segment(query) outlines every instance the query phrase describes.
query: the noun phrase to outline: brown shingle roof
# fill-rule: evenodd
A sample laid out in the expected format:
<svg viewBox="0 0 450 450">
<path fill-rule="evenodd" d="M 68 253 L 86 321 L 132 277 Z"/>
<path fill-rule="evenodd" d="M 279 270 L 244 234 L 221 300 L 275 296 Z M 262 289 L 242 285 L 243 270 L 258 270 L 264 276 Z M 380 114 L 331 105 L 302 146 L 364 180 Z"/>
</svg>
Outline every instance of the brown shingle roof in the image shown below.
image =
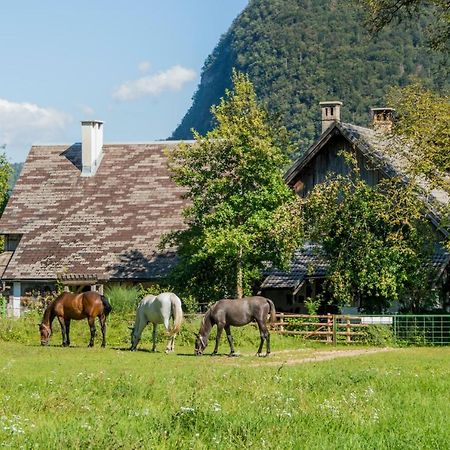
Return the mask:
<svg viewBox="0 0 450 450">
<path fill-rule="evenodd" d="M 124 144 L 104 145 L 102 162 L 94 177 L 81 177 L 81 145 L 63 146 L 34 146 L 31 150 L 7 207 L 0 221 L 0 234 L 23 234 L 22 238 L 3 276 L 4 279 L 55 279 L 59 272 L 95 276 L 101 279 L 154 279 L 166 274 L 175 263 L 175 254 L 171 252 L 160 252 L 157 247 L 163 234 L 183 227 L 181 210 L 186 201 L 182 199 L 183 190 L 170 179 L 164 149 L 175 144 L 168 142 L 147 144 Z"/>
</svg>

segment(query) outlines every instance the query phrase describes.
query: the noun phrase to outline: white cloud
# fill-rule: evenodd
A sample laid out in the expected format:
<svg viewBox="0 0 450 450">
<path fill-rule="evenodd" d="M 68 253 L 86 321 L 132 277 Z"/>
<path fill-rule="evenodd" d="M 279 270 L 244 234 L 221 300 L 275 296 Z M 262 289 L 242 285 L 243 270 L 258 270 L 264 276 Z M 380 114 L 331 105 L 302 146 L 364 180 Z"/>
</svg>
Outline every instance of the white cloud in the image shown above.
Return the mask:
<svg viewBox="0 0 450 450">
<path fill-rule="evenodd" d="M 128 81 L 119 86 L 113 93 L 113 97 L 119 100 L 126 101 L 137 99 L 146 96 L 156 96 L 165 91 L 176 91 L 181 89 L 184 84 L 195 79 L 196 77 L 196 71 L 177 65 L 169 69 L 152 76 L 143 77 L 136 80 Z"/>
<path fill-rule="evenodd" d="M 150 70 L 151 64 L 149 61 L 144 61 L 140 63 L 139 62 L 138 68 L 141 73 L 146 73 Z"/>
<path fill-rule="evenodd" d="M 12 156 L 14 160 L 22 159 L 33 143 L 47 141 L 53 141 L 62 137 L 67 126 L 71 121 L 71 117 L 67 114 L 51 108 L 44 108 L 32 103 L 21 103 L 13 102 L 0 98 L 0 144 L 7 144 L 7 154 Z"/>
<path fill-rule="evenodd" d="M 82 105 L 80 108 L 85 117 L 90 119 L 91 118 L 92 118 L 95 112 L 95 110 L 91 107 L 87 105 Z"/>
</svg>

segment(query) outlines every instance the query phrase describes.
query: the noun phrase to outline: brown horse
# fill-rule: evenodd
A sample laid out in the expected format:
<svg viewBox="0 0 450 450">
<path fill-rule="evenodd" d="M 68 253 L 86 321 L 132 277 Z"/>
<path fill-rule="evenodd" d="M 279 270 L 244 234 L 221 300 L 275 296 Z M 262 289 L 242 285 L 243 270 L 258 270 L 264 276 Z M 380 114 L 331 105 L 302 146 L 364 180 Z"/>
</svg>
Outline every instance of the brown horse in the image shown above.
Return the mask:
<svg viewBox="0 0 450 450">
<path fill-rule="evenodd" d="M 208 338 L 213 326 L 217 324 L 217 331 L 215 347 L 212 354 L 217 354 L 220 339 L 223 329 L 225 329 L 230 347 L 230 356 L 234 356 L 235 352 L 231 333 L 230 326 L 243 326 L 255 320 L 259 328 L 261 341 L 257 353 L 260 357 L 264 341 L 266 341 L 266 355 L 270 355 L 270 336 L 266 324 L 267 318 L 270 313 L 270 323 L 275 322 L 275 306 L 271 300 L 260 296 L 254 296 L 237 300 L 229 299 L 223 299 L 218 301 L 208 310 L 203 319 L 195 344 L 195 355 L 201 355 L 208 344 Z"/>
<path fill-rule="evenodd" d="M 112 308 L 106 297 L 94 291 L 89 291 L 80 294 L 76 294 L 65 292 L 59 295 L 46 309 L 44 313 L 42 322 L 39 326 L 41 339 L 41 345 L 48 345 L 49 339 L 52 333 L 52 322 L 56 316 L 61 326 L 62 336 L 62 346 L 69 346 L 70 342 L 69 333 L 71 320 L 78 320 L 87 319 L 89 324 L 91 336 L 90 338 L 89 347 L 93 347 L 96 330 L 95 321 L 97 316 L 101 325 L 102 337 L 102 347 L 106 346 L 106 317 L 110 313 Z"/>
</svg>

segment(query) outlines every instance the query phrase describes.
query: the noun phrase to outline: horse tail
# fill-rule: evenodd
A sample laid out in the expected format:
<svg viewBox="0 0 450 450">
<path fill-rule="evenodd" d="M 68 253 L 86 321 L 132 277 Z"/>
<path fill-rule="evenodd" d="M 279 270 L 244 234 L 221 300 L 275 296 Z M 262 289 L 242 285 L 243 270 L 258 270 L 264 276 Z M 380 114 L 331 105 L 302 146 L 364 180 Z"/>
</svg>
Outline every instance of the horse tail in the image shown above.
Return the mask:
<svg viewBox="0 0 450 450">
<path fill-rule="evenodd" d="M 170 296 L 171 304 L 173 319 L 173 326 L 171 330 L 170 329 L 170 334 L 173 335 L 179 332 L 181 328 L 181 326 L 183 319 L 183 313 L 182 309 L 181 300 L 175 294 L 171 294 Z"/>
<path fill-rule="evenodd" d="M 101 299 L 104 309 L 104 314 L 106 318 L 112 310 L 112 307 L 108 300 L 106 296 L 102 295 L 101 294 Z"/>
<path fill-rule="evenodd" d="M 274 323 L 276 320 L 276 311 L 274 303 L 270 299 L 266 298 L 267 301 L 269 305 L 269 315 L 270 313 L 269 323 Z"/>
</svg>

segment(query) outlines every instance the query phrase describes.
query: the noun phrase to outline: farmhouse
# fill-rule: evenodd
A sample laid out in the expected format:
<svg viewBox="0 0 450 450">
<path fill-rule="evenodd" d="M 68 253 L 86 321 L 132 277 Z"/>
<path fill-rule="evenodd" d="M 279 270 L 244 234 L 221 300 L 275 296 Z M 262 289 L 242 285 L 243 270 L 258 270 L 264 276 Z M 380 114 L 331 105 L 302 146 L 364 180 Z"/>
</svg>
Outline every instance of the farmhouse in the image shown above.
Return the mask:
<svg viewBox="0 0 450 450">
<path fill-rule="evenodd" d="M 96 286 L 111 281 L 147 282 L 161 280 L 174 265 L 176 260 L 175 252 L 158 250 L 158 245 L 163 234 L 182 227 L 183 190 L 171 181 L 164 151 L 178 142 L 154 142 L 135 144 L 103 144 L 103 123 L 98 121 L 82 121 L 82 142 L 70 145 L 33 146 L 8 204 L 0 221 L 0 233 L 6 237 L 6 250 L 0 257 L 1 280 L 12 287 L 10 303 L 18 314 L 21 296 L 34 288 L 51 289 L 57 280 L 67 284 Z"/>
<path fill-rule="evenodd" d="M 304 197 L 318 184 L 324 181 L 330 173 L 346 175 L 351 169 L 342 155 L 343 150 L 355 154 L 362 179 L 372 186 L 384 178 L 398 175 L 403 176 L 402 168 L 404 163 L 401 156 L 393 154 L 392 150 L 397 144 L 389 133 L 392 128 L 393 112 L 392 108 L 371 108 L 371 128 L 362 127 L 340 121 L 342 103 L 338 101 L 321 102 L 322 134 L 302 156 L 297 159 L 285 175 L 286 181 L 298 195 Z M 326 275 L 326 260 L 319 246 L 309 244 L 296 252 L 290 272 L 273 271 L 263 282 L 261 288 L 262 293 L 276 302 L 279 309 L 294 312 L 305 312 L 304 303 L 308 297 L 315 297 L 321 290 L 322 283 Z M 449 289 L 448 264 L 450 260 L 450 255 L 441 245 L 436 244 L 431 263 L 436 270 L 437 275 L 436 284 L 443 307 L 449 307 Z M 434 227 L 439 241 L 447 236 L 447 231 L 440 226 L 441 220 L 436 206 L 449 204 L 450 196 L 443 189 L 432 189 L 424 198 L 428 208 L 428 216 Z M 347 312 L 356 312 L 359 305 L 355 304 Z M 427 187 L 422 180 L 423 188 Z"/>
</svg>

